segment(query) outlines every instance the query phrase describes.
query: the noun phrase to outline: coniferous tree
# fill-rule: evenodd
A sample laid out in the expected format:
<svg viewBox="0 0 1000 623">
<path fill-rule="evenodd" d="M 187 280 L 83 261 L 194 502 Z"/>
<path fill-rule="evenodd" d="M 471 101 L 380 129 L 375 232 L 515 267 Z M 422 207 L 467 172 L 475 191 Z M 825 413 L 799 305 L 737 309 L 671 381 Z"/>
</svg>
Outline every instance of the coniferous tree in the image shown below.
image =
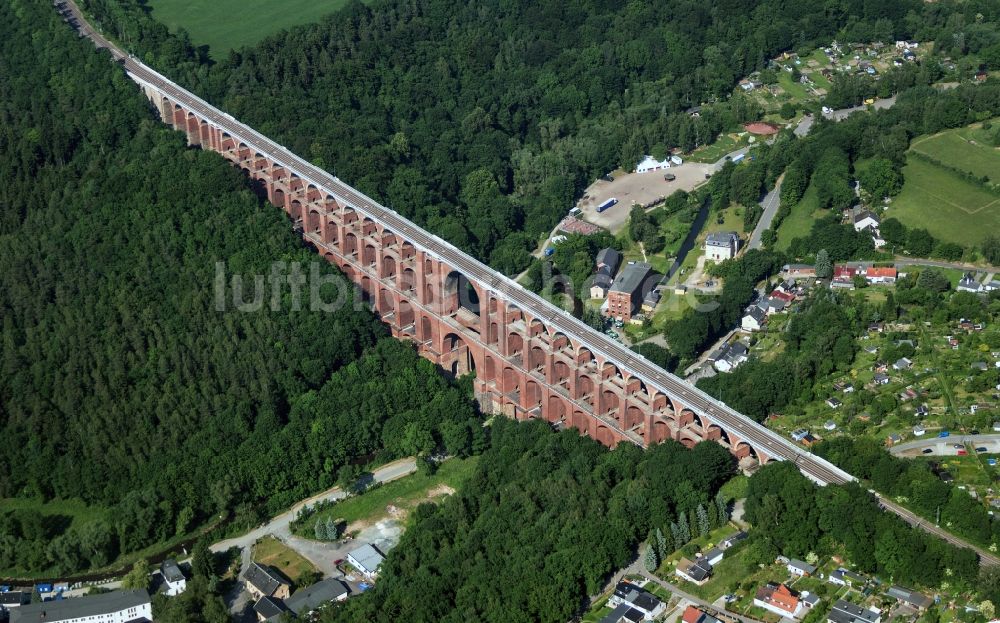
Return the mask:
<svg viewBox="0 0 1000 623">
<path fill-rule="evenodd" d="M 327 528 L 326 523 L 321 520 L 322 519 L 317 518 L 314 524 L 314 535 L 317 540 L 327 540 Z"/>
<path fill-rule="evenodd" d="M 696 519 L 700 537 L 705 537 L 709 534 L 711 527 L 707 513 L 703 505 L 699 504 L 696 510 Z"/>
<path fill-rule="evenodd" d="M 659 565 L 659 561 L 654 543 L 648 543 L 645 548 L 644 563 L 645 568 L 650 572 L 655 572 Z"/>
</svg>

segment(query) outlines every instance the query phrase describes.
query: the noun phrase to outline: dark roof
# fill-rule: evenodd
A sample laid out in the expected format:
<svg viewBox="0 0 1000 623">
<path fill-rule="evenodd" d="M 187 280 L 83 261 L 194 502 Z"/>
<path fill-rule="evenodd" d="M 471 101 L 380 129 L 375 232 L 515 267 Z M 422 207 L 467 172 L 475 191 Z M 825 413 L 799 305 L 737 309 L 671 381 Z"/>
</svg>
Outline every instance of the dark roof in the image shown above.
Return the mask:
<svg viewBox="0 0 1000 623">
<path fill-rule="evenodd" d="M 26 604 L 30 601 L 30 597 L 28 593 L 23 591 L 9 591 L 0 593 L 0 605 L 22 605 Z"/>
<path fill-rule="evenodd" d="M 713 246 L 722 246 L 729 247 L 734 241 L 738 241 L 739 237 L 736 232 L 732 231 L 726 232 L 715 232 L 709 233 L 706 239 L 706 244 Z"/>
<path fill-rule="evenodd" d="M 740 531 L 723 540 L 722 543 L 726 548 L 730 547 L 734 544 L 747 538 L 748 538 L 748 534 L 744 531 Z"/>
<path fill-rule="evenodd" d="M 279 615 L 288 610 L 285 605 L 281 600 L 266 596 L 261 598 L 254 604 L 253 609 L 265 620 Z"/>
<path fill-rule="evenodd" d="M 285 605 L 298 615 L 308 612 L 325 603 L 339 599 L 349 592 L 347 586 L 340 580 L 333 578 L 329 578 L 299 590 L 285 601 Z"/>
<path fill-rule="evenodd" d="M 866 210 L 863 210 L 856 213 L 852 222 L 856 223 L 861 222 L 867 218 L 871 218 L 877 222 L 880 222 L 877 216 L 871 212 Z"/>
<path fill-rule="evenodd" d="M 635 262 L 627 265 L 621 273 L 615 279 L 611 287 L 611 291 L 628 293 L 632 295 L 636 294 L 639 290 L 643 283 L 652 272 L 652 268 L 649 264 L 641 262 Z"/>
<path fill-rule="evenodd" d="M 597 255 L 596 262 L 598 266 L 608 266 L 612 274 L 617 271 L 622 259 L 621 254 L 616 249 L 608 247 L 600 250 Z"/>
<path fill-rule="evenodd" d="M 644 589 L 634 584 L 624 581 L 620 581 L 616 586 L 615 595 L 629 604 L 646 611 L 652 611 L 662 602 L 653 595 Z"/>
<path fill-rule="evenodd" d="M 748 351 L 746 345 L 739 341 L 736 341 L 729 346 L 728 356 L 732 357 L 736 357 L 746 355 Z"/>
<path fill-rule="evenodd" d="M 601 287 L 606 289 L 611 287 L 613 280 L 611 276 L 603 271 L 599 271 L 595 276 L 593 281 L 593 285 Z"/>
<path fill-rule="evenodd" d="M 255 587 L 258 591 L 266 596 L 272 595 L 284 582 L 269 570 L 265 567 L 260 565 L 256 562 L 252 562 L 248 568 L 244 575 L 244 580 L 248 583 Z"/>
<path fill-rule="evenodd" d="M 601 619 L 599 623 L 620 623 L 624 621 L 631 623 L 636 623 L 644 619 L 644 613 L 632 607 L 627 603 L 623 603 L 618 606 L 610 613 Z"/>
<path fill-rule="evenodd" d="M 715 547 L 703 553 L 703 560 L 709 561 L 714 558 L 724 553 L 720 547 Z"/>
<path fill-rule="evenodd" d="M 712 570 L 712 566 L 706 561 L 702 559 L 694 561 L 683 561 L 678 566 L 679 570 L 694 580 L 699 582 L 709 576 Z"/>
<path fill-rule="evenodd" d="M 766 316 L 765 312 L 760 306 L 753 305 L 745 311 L 744 317 L 750 316 L 759 322 L 763 320 Z"/>
<path fill-rule="evenodd" d="M 176 582 L 183 581 L 185 578 L 176 561 L 172 559 L 165 559 L 161 566 L 161 572 L 164 578 L 165 579 L 170 582 Z"/>
<path fill-rule="evenodd" d="M 815 573 L 817 568 L 815 566 L 800 560 L 795 559 L 791 559 L 787 564 L 791 567 L 797 568 L 810 574 Z"/>
<path fill-rule="evenodd" d="M 887 591 L 887 595 L 896 599 L 910 604 L 920 608 L 925 608 L 933 602 L 930 598 L 922 594 L 898 585 L 894 585 Z"/>
<path fill-rule="evenodd" d="M 71 598 L 25 605 L 11 610 L 10 617 L 11 623 L 56 621 L 75 618 L 92 617 L 121 611 L 151 603 L 147 590 L 139 589 L 137 590 L 122 590 L 90 596 Z"/>
</svg>

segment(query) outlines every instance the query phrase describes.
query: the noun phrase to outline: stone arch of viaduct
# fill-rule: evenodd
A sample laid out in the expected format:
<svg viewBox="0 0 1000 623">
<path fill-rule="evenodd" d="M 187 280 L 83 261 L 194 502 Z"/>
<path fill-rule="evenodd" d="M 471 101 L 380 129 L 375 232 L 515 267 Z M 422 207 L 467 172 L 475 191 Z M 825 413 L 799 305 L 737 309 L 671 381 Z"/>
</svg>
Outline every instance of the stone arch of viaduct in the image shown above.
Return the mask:
<svg viewBox="0 0 1000 623">
<path fill-rule="evenodd" d="M 660 392 L 551 326 L 545 318 L 532 315 L 486 285 L 459 272 L 428 249 L 418 247 L 400 231 L 394 231 L 243 141 L 146 84 L 144 92 L 158 108 L 163 121 L 186 134 L 189 143 L 219 153 L 266 189 L 268 200 L 285 211 L 302 229 L 304 238 L 330 263 L 337 265 L 359 290 L 396 337 L 414 342 L 420 354 L 457 375 L 474 372 L 476 396 L 485 411 L 501 413 L 517 419 L 540 418 L 558 427 L 571 427 L 611 447 L 626 440 L 643 446 L 672 438 L 690 447 L 704 439 L 721 443 L 739 458 L 751 457 L 762 463 L 771 457 L 687 405 L 679 397 Z"/>
</svg>

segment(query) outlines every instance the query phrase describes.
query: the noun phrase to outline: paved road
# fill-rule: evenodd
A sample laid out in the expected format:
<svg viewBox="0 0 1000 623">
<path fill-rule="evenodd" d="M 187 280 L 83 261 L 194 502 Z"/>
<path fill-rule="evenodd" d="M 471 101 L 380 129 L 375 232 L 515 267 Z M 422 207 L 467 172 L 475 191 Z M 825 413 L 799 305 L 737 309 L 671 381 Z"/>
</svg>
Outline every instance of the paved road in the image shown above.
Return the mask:
<svg viewBox="0 0 1000 623">
<path fill-rule="evenodd" d="M 761 236 L 763 231 L 769 229 L 780 204 L 780 191 L 783 178 L 783 174 L 777 180 L 774 188 L 766 195 L 760 204 L 764 211 L 751 235 L 748 247 L 750 249 L 758 249 L 762 247 Z"/>
<path fill-rule="evenodd" d="M 925 266 L 977 272 L 987 271 L 992 272 L 1000 271 L 1000 267 L 995 267 L 988 265 L 975 265 L 958 262 L 949 262 L 936 260 L 916 258 L 912 258 L 901 256 L 897 256 L 894 260 L 896 267 L 909 265 L 920 266 Z"/>
<path fill-rule="evenodd" d="M 828 119 L 839 122 L 845 119 L 855 112 L 859 112 L 867 109 L 867 106 L 858 106 L 849 108 L 835 110 L 822 116 Z M 794 134 L 799 137 L 803 137 L 808 134 L 815 122 L 815 117 L 811 113 L 803 117 L 793 130 Z M 876 100 L 873 106 L 876 109 L 886 109 L 892 107 L 895 103 L 896 99 L 894 95 L 893 97 Z"/>
<path fill-rule="evenodd" d="M 234 140 L 267 156 L 272 162 L 298 174 L 304 183 L 313 183 L 319 191 L 332 196 L 406 239 L 416 247 L 478 283 L 486 290 L 543 322 L 551 331 L 562 333 L 576 343 L 586 346 L 597 358 L 615 366 L 625 375 L 642 379 L 649 390 L 661 392 L 716 423 L 731 435 L 742 440 L 756 453 L 773 459 L 791 461 L 807 476 L 820 483 L 844 483 L 855 480 L 853 476 L 786 439 L 659 367 L 509 279 L 370 198 L 191 93 L 122 51 L 89 26 L 76 6 L 69 2 L 79 19 L 81 31 L 93 40 L 98 47 L 108 49 L 135 82 L 170 98 L 209 123 L 224 130 Z M 623 430 L 614 418 L 599 414 L 594 416 L 606 427 L 641 447 L 645 445 L 643 439 L 632 430 Z M 442 317 L 458 335 L 467 335 L 468 331 L 456 321 Z M 339 249 L 327 247 L 320 242 L 319 246 L 339 254 Z M 990 556 L 989 562 L 1000 565 L 1000 559 Z M 370 267 L 358 267 L 362 271 L 370 271 Z"/>
<path fill-rule="evenodd" d="M 323 501 L 335 501 L 345 498 L 348 494 L 338 487 L 329 490 L 302 501 L 272 519 L 268 522 L 240 536 L 218 542 L 209 548 L 214 552 L 223 552 L 235 547 L 242 549 L 248 548 L 261 538 L 265 536 L 272 535 L 279 537 L 291 537 L 290 524 L 301 509 Z M 373 473 L 374 481 L 378 483 L 388 482 L 413 473 L 416 469 L 415 461 L 411 457 L 390 463 L 379 468 Z"/>
</svg>

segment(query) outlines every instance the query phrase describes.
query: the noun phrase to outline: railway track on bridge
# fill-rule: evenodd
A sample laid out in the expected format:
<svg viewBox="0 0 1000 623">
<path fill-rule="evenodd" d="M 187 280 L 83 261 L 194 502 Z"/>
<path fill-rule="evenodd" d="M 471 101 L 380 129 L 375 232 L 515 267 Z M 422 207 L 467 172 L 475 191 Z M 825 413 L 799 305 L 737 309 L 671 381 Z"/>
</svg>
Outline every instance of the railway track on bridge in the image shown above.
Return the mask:
<svg viewBox="0 0 1000 623">
<path fill-rule="evenodd" d="M 413 245 L 418 246 L 452 267 L 539 318 L 545 318 L 550 326 L 582 343 L 594 353 L 666 394 L 679 397 L 689 408 L 700 413 L 773 459 L 791 461 L 807 476 L 821 484 L 843 484 L 857 479 L 848 473 L 807 451 L 621 345 L 520 285 L 355 189 L 178 85 L 126 53 L 91 27 L 73 0 L 65 0 L 79 21 L 80 32 L 94 41 L 97 47 L 107 49 L 136 83 L 148 85 L 223 129 L 231 136 L 258 151 L 277 164 L 291 171 L 393 231 L 402 233 Z M 974 549 L 984 564 L 1000 565 L 1000 558 L 967 543 L 890 502 L 880 499 L 883 508 L 898 515 L 908 522 L 957 545 Z"/>
</svg>

